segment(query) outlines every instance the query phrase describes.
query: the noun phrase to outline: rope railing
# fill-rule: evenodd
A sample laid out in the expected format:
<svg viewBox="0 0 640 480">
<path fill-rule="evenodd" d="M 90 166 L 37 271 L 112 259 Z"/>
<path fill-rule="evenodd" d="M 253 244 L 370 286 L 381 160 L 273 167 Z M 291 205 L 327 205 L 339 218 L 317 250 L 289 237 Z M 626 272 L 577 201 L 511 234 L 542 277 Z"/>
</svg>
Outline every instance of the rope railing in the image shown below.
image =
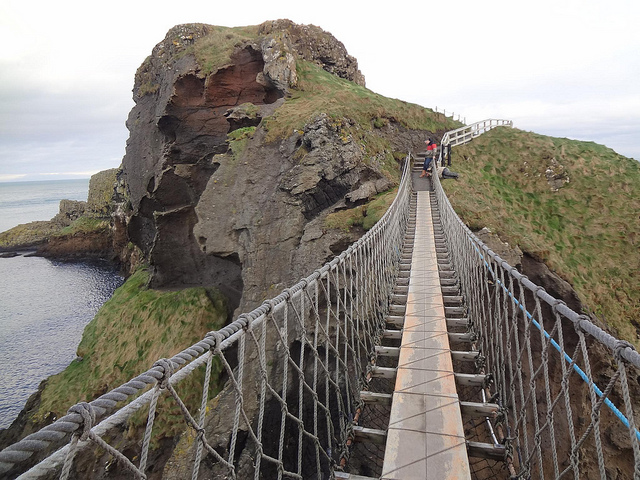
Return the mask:
<svg viewBox="0 0 640 480">
<path fill-rule="evenodd" d="M 163 416 L 157 399 L 166 394 L 179 407 L 192 435 L 183 434 L 185 447 L 176 448 L 168 469 L 173 478 L 328 478 L 348 462 L 355 424 L 362 407 L 360 391 L 367 389 L 371 362 L 381 338 L 400 259 L 400 246 L 408 222 L 411 187 L 411 162 L 407 158 L 396 199 L 381 220 L 369 232 L 340 255 L 277 296 L 171 358 L 158 360 L 147 372 L 90 402 L 74 405 L 64 417 L 0 452 L 0 477 L 17 475 L 38 457 L 38 463 L 17 478 L 72 478 L 79 451 L 105 451 L 117 459 L 119 468 L 134 478 L 147 479 L 150 447 L 155 422 Z M 637 398 L 640 356 L 630 344 L 613 337 L 521 274 L 487 247 L 458 219 L 435 174 L 432 180 L 450 255 L 484 361 L 482 368 L 492 380 L 492 398 L 500 407 L 493 441 L 504 444 L 509 471 L 519 478 L 609 478 L 614 471 L 621 478 L 640 478 L 640 440 Z M 125 455 L 108 442 L 115 427 L 123 426 L 134 413 L 144 409 L 149 420 L 136 450 Z M 198 411 L 189 411 L 175 387 L 196 370 L 204 370 L 202 396 Z M 228 380 L 224 389 L 212 400 L 209 387 L 214 366 L 221 367 Z M 511 122 L 487 120 L 470 131 L 481 132 Z"/>
<path fill-rule="evenodd" d="M 610 478 L 614 471 L 622 478 L 640 478 L 640 435 L 636 427 L 640 408 L 632 392 L 637 392 L 640 356 L 629 343 L 615 338 L 591 322 L 587 316 L 579 314 L 535 284 L 492 251 L 470 231 L 455 213 L 436 175 L 434 175 L 434 188 L 453 266 L 457 272 L 473 329 L 478 333 L 481 352 L 485 359 L 485 370 L 491 373 L 496 400 L 500 407 L 499 422 L 505 434 L 498 440 L 505 445 L 508 455 L 507 462 L 517 473 L 518 478 Z"/>
<path fill-rule="evenodd" d="M 177 474 L 176 478 L 197 478 L 207 468 L 207 479 L 217 474 L 224 478 L 327 478 L 348 459 L 356 410 L 361 406 L 360 391 L 367 389 L 367 374 L 384 330 L 384 322 L 400 260 L 400 246 L 408 222 L 411 187 L 411 164 L 405 161 L 397 196 L 385 215 L 359 240 L 333 260 L 251 312 L 241 315 L 227 327 L 208 334 L 202 340 L 169 359 L 160 359 L 146 372 L 92 401 L 76 405 L 63 417 L 0 452 L 0 475 L 18 475 L 34 457 L 47 456 L 17 478 L 32 479 L 55 475 L 64 480 L 73 476 L 74 459 L 79 451 L 98 446 L 117 459 L 119 468 L 130 473 L 133 478 L 145 479 L 153 425 L 162 415 L 157 403 L 160 395 L 169 395 L 179 407 L 195 438 L 186 460 L 191 472 Z M 147 426 L 138 451 L 125 455 L 107 442 L 112 428 L 125 424 L 132 414 L 144 408 L 148 410 Z M 190 413 L 174 386 L 198 369 L 205 369 L 202 398 L 199 411 Z M 229 380 L 215 400 L 208 398 L 213 364 L 221 365 Z M 183 466 L 181 457 L 172 463 Z M 122 401 L 128 403 L 114 411 Z"/>
</svg>

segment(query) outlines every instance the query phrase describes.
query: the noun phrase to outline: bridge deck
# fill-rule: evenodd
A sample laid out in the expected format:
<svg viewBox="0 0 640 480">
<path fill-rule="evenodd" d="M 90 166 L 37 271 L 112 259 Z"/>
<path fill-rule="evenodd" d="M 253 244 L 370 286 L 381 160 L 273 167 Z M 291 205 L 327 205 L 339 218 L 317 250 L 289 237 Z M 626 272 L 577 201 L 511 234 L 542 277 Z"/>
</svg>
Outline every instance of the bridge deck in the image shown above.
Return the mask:
<svg viewBox="0 0 640 480">
<path fill-rule="evenodd" d="M 456 387 L 448 339 L 444 307 L 440 286 L 429 195 L 429 191 L 418 191 L 415 239 L 402 341 L 383 466 L 382 479 L 417 479 L 470 478 L 469 466 L 459 402 Z"/>
</svg>

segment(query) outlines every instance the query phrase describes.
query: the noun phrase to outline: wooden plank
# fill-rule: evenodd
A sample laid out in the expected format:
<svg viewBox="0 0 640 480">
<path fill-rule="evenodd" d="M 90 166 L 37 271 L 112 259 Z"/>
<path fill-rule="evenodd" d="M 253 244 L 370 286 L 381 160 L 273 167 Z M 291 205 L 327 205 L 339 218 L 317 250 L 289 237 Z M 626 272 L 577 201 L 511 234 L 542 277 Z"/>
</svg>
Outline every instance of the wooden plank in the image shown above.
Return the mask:
<svg viewBox="0 0 640 480">
<path fill-rule="evenodd" d="M 390 305 L 389 310 L 390 314 L 395 315 L 404 315 L 406 310 L 406 304 L 402 305 L 399 305 L 394 304 Z"/>
<path fill-rule="evenodd" d="M 469 343 L 473 342 L 477 340 L 477 335 L 474 333 L 450 333 L 452 332 L 448 333 L 448 337 L 450 341 L 463 342 L 469 342 Z"/>
<path fill-rule="evenodd" d="M 391 297 L 391 301 L 395 303 L 396 304 L 400 304 L 405 305 L 407 301 L 408 295 L 406 294 L 392 294 Z"/>
<path fill-rule="evenodd" d="M 400 340 L 402 337 L 402 330 L 393 330 L 386 329 L 383 333 L 383 338 L 388 339 L 396 339 Z"/>
<path fill-rule="evenodd" d="M 470 457 L 488 459 L 499 461 L 504 461 L 505 455 L 505 447 L 502 445 L 496 445 L 485 443 L 467 441 L 467 452 Z"/>
<path fill-rule="evenodd" d="M 475 361 L 481 353 L 478 351 L 450 351 L 452 360 L 457 361 Z"/>
<path fill-rule="evenodd" d="M 359 475 L 352 474 L 344 472 L 334 471 L 335 477 L 338 480 L 378 480 L 371 477 L 367 477 Z"/>
<path fill-rule="evenodd" d="M 444 295 L 443 297 L 443 301 L 445 304 L 452 305 L 458 305 L 462 303 L 464 298 L 462 295 Z"/>
<path fill-rule="evenodd" d="M 463 307 L 446 307 L 445 305 L 445 315 L 448 316 L 462 316 L 466 313 L 466 309 Z"/>
<path fill-rule="evenodd" d="M 461 412 L 463 416 L 476 418 L 479 417 L 493 417 L 497 414 L 498 408 L 498 404 L 493 403 L 467 402 L 463 401 L 460 404 Z"/>
<path fill-rule="evenodd" d="M 387 433 L 386 431 L 377 429 L 373 429 L 357 426 L 353 426 L 354 434 L 354 440 L 360 442 L 368 442 L 383 445 L 386 443 Z"/>
<path fill-rule="evenodd" d="M 360 398 L 367 404 L 391 405 L 392 401 L 392 394 L 379 393 L 375 392 L 365 391 L 360 391 Z"/>
<path fill-rule="evenodd" d="M 397 368 L 373 366 L 371 370 L 371 374 L 373 378 L 379 378 L 394 379 L 397 374 Z"/>
<path fill-rule="evenodd" d="M 454 375 L 457 383 L 462 386 L 483 386 L 487 376 L 479 374 L 469 374 L 455 373 Z"/>
<path fill-rule="evenodd" d="M 380 356 L 391 357 L 399 357 L 400 353 L 400 349 L 399 347 L 377 346 L 376 345 L 375 350 L 376 354 Z"/>
<path fill-rule="evenodd" d="M 402 315 L 388 315 L 385 320 L 387 324 L 396 326 L 400 328 L 404 325 L 405 319 L 406 318 Z"/>
<path fill-rule="evenodd" d="M 469 323 L 469 319 L 467 317 L 463 317 L 461 318 L 452 318 L 446 319 L 446 321 L 447 327 L 452 328 L 458 328 L 456 327 L 464 328 L 468 327 Z"/>
</svg>

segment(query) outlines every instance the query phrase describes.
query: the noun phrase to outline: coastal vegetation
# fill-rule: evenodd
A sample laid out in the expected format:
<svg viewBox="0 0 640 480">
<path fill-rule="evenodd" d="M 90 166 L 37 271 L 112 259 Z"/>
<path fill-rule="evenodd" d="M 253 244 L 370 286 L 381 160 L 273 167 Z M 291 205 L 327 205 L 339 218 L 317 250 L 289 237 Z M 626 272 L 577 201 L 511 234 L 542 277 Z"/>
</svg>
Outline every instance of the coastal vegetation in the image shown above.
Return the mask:
<svg viewBox="0 0 640 480">
<path fill-rule="evenodd" d="M 158 359 L 170 357 L 203 338 L 208 331 L 221 329 L 229 317 L 225 297 L 214 289 L 192 288 L 175 291 L 159 291 L 147 288 L 148 274 L 144 269 L 140 269 L 127 280 L 102 307 L 96 316 L 86 327 L 77 351 L 78 358 L 59 374 L 49 378 L 46 387 L 42 392 L 39 409 L 32 414 L 37 422 L 52 415 L 63 416 L 69 407 L 80 401 L 90 401 L 145 371 Z M 164 396 L 159 402 L 159 408 L 163 411 L 154 427 L 154 442 L 177 434 L 184 428 L 184 420 L 174 401 Z M 203 372 L 197 371 L 179 384 L 176 389 L 183 400 L 191 409 L 196 410 L 202 394 Z M 221 364 L 214 363 L 210 395 L 215 395 L 221 387 Z M 130 433 L 146 424 L 145 412 L 138 412 L 128 423 Z"/>
<path fill-rule="evenodd" d="M 452 149 L 452 169 L 461 174 L 459 180 L 443 182 L 448 197 L 461 218 L 473 231 L 486 226 L 503 240 L 542 261 L 553 271 L 572 285 L 588 311 L 617 335 L 639 346 L 640 314 L 640 163 L 595 143 L 550 137 L 508 128 L 498 128 L 480 136 L 467 145 Z"/>
<path fill-rule="evenodd" d="M 398 179 L 399 171 L 389 139 L 379 134 L 379 130 L 392 121 L 408 129 L 431 131 L 445 131 L 462 126 L 459 122 L 421 106 L 377 94 L 366 88 L 332 74 L 312 63 L 304 61 L 297 61 L 298 85 L 291 90 L 289 99 L 271 116 L 263 120 L 267 133 L 266 142 L 274 142 L 287 137 L 296 131 L 302 131 L 306 125 L 321 113 L 327 113 L 344 143 L 352 140 L 358 143 L 369 163 L 376 166 L 391 178 Z"/>
<path fill-rule="evenodd" d="M 348 209 L 342 210 L 329 214 L 325 220 L 325 227 L 331 229 L 340 229 L 346 231 L 359 227 L 366 231 L 373 227 L 389 208 L 397 193 L 397 187 L 386 192 L 379 194 L 372 200 L 364 205 Z"/>
</svg>

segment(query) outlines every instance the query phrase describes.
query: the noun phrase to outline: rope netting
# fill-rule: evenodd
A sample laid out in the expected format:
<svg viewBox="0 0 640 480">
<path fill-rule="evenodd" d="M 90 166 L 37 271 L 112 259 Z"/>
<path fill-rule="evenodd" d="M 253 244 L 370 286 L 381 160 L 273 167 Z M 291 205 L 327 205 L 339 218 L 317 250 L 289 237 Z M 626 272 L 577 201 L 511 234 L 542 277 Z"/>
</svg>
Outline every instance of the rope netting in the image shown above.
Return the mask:
<svg viewBox="0 0 640 480">
<path fill-rule="evenodd" d="M 464 297 L 471 331 L 478 336 L 478 345 L 483 361 L 482 369 L 490 375 L 493 401 L 500 407 L 494 426 L 501 434 L 493 441 L 504 446 L 511 475 L 520 478 L 640 478 L 640 434 L 636 428 L 640 406 L 638 399 L 640 356 L 629 343 L 616 339 L 591 322 L 588 317 L 574 312 L 564 302 L 553 297 L 493 252 L 471 232 L 455 213 L 436 175 L 433 176 L 434 188 L 449 249 L 450 259 L 459 277 L 461 292 Z M 474 428 L 485 428 L 481 420 Z"/>
<path fill-rule="evenodd" d="M 55 475 L 62 479 L 74 477 L 74 462 L 80 450 L 95 451 L 96 447 L 116 458 L 119 469 L 130 472 L 132 478 L 147 478 L 149 456 L 154 424 L 162 414 L 158 398 L 166 394 L 178 405 L 194 439 L 182 458 L 172 459 L 175 478 L 329 478 L 348 461 L 353 437 L 353 422 L 361 408 L 360 391 L 367 388 L 367 377 L 382 334 L 401 255 L 400 248 L 408 220 L 411 189 L 410 161 L 406 161 L 397 197 L 382 219 L 360 239 L 340 255 L 293 286 L 249 313 L 240 315 L 232 324 L 215 332 L 170 359 L 160 359 L 148 371 L 94 400 L 74 405 L 65 416 L 0 452 L 0 475 L 21 471 L 37 457 L 39 462 L 18 478 L 38 478 Z M 131 415 L 144 407 L 149 418 L 139 452 L 120 452 L 111 430 L 124 424 Z M 189 411 L 175 386 L 184 378 L 201 369 L 205 371 L 199 411 Z M 224 389 L 213 399 L 209 398 L 213 364 L 222 366 L 228 380 Z M 181 470 L 184 457 L 189 465 L 189 475 Z"/>
</svg>

